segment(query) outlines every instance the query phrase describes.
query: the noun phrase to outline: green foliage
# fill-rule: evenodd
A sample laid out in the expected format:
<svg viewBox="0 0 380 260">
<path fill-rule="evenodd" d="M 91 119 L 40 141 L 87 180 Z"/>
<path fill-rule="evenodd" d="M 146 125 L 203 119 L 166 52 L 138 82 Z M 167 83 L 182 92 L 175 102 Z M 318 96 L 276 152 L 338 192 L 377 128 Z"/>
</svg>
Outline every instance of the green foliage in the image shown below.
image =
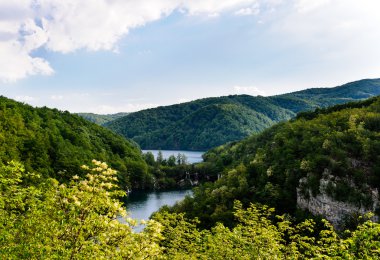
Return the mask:
<svg viewBox="0 0 380 260">
<path fill-rule="evenodd" d="M 380 94 L 380 80 L 362 80 L 334 88 L 311 89 L 287 94 L 269 97 L 241 95 L 202 99 L 180 104 L 139 111 L 106 123 L 105 126 L 118 133 L 137 142 L 143 149 L 196 150 L 206 150 L 231 141 L 240 140 L 254 133 L 258 133 L 278 122 L 291 119 L 298 113 L 302 111 L 308 111 L 329 106 L 372 97 Z M 376 117 L 373 124 L 376 128 Z M 306 113 L 302 117 L 311 116 Z"/>
<path fill-rule="evenodd" d="M 143 155 L 144 159 L 149 166 L 154 166 L 156 163 L 154 156 L 152 152 L 148 152 Z"/>
<path fill-rule="evenodd" d="M 185 212 L 190 217 L 199 217 L 203 227 L 209 228 L 219 221 L 230 227 L 234 225 L 232 200 L 238 199 L 246 206 L 251 202 L 258 202 L 275 207 L 279 212 L 295 214 L 297 207 L 297 186 L 303 194 L 309 197 L 309 190 L 314 197 L 320 193 L 320 179 L 326 178 L 335 182 L 328 184 L 326 192 L 335 200 L 347 202 L 354 205 L 370 209 L 373 203 L 371 189 L 380 189 L 380 130 L 377 126 L 377 118 L 380 114 L 380 98 L 376 97 L 367 101 L 330 108 L 325 113 L 317 112 L 308 120 L 304 117 L 288 122 L 281 123 L 257 135 L 252 136 L 240 142 L 231 143 L 208 151 L 204 156 L 205 162 L 200 164 L 199 168 L 206 167 L 214 176 L 214 180 L 221 176 L 215 183 L 202 185 L 194 190 L 194 199 L 188 198 L 182 203 L 174 207 L 173 212 Z M 300 179 L 306 180 L 300 186 Z"/>
<path fill-rule="evenodd" d="M 310 220 L 295 224 L 285 216 L 275 216 L 273 208 L 252 203 L 245 209 L 240 201 L 233 202 L 233 214 L 237 224 L 232 229 L 220 223 L 209 229 L 198 229 L 199 220 L 186 217 L 183 213 L 170 213 L 165 210 L 154 214 L 153 219 L 147 222 L 144 230 L 140 233 L 134 233 L 131 228 L 138 222 L 128 218 L 121 219 L 127 213 L 118 198 L 126 194 L 118 189 L 116 174 L 106 163 L 93 160 L 93 167 L 81 166 L 87 174 L 83 179 L 75 174 L 69 184 L 60 184 L 54 179 L 41 178 L 38 174 L 26 173 L 22 165 L 14 162 L 0 168 L 0 259 L 190 259 L 365 259 L 378 259 L 380 255 L 380 225 L 369 221 L 359 225 L 357 229 L 351 232 L 347 231 L 343 237 L 339 236 L 328 222 L 324 222 L 324 226 L 317 229 L 314 221 Z"/>
<path fill-rule="evenodd" d="M 321 228 L 317 228 L 315 222 L 310 219 L 295 225 L 284 216 L 273 216 L 274 209 L 254 204 L 250 204 L 248 208 L 244 209 L 239 201 L 234 202 L 234 215 L 237 223 L 234 228 L 229 228 L 220 223 L 217 224 L 209 230 L 201 230 L 197 229 L 198 220 L 188 220 L 183 213 L 173 214 L 163 211 L 156 214 L 152 217 L 163 225 L 162 235 L 165 239 L 160 243 L 164 249 L 163 254 L 170 259 L 331 259 L 376 259 L 380 256 L 379 245 L 380 225 L 369 221 L 362 224 L 353 232 L 347 231 L 343 239 L 337 234 L 326 220 Z"/>
<path fill-rule="evenodd" d="M 101 259 L 131 259 L 153 257 L 158 255 L 161 251 L 158 243 L 161 239 L 159 222 L 150 221 L 144 232 L 137 234 L 132 232 L 131 226 L 136 222 L 127 218 L 125 224 L 121 223 L 117 218 L 124 216 L 126 212 L 117 198 L 124 195 L 124 192 L 120 191 L 116 183 L 116 172 L 103 163 L 93 160 L 93 167 L 83 166 L 83 170 L 87 172 L 85 179 L 74 174 L 69 184 L 59 184 L 55 179 L 39 179 L 38 186 L 28 186 L 24 181 L 25 172 L 20 164 L 14 163 L 0 168 L 0 224 L 0 258 L 5 259 L 86 259 L 90 258 Z"/>
<path fill-rule="evenodd" d="M 188 164 L 186 155 L 184 154 L 178 153 L 177 156 L 171 155 L 168 159 L 164 159 L 161 151 L 159 151 L 155 161 L 154 155 L 150 152 L 143 154 L 143 156 L 149 168 L 148 172 L 152 175 L 151 181 L 154 182 L 150 185 L 157 190 L 162 190 L 184 188 L 189 188 L 193 186 L 194 181 L 196 185 L 200 181 L 205 181 L 207 176 L 204 171 L 200 171 L 199 167 L 195 164 Z"/>
<path fill-rule="evenodd" d="M 78 116 L 69 113 L 47 108 L 36 108 L 13 101 L 0 96 L 0 165 L 13 160 L 21 161 L 29 172 L 35 171 L 46 177 L 53 177 L 61 181 L 68 181 L 74 174 L 83 175 L 79 165 L 90 163 L 93 158 L 98 158 L 103 161 L 109 161 L 112 167 L 118 170 L 122 187 L 130 186 L 130 182 L 137 183 L 135 178 L 148 178 L 147 166 L 141 155 L 140 150 L 132 143 L 104 128 L 89 122 Z M 134 176 L 131 180 L 129 176 Z"/>
<path fill-rule="evenodd" d="M 112 114 L 103 114 L 85 113 L 77 113 L 77 115 L 78 115 L 89 121 L 90 121 L 99 125 L 104 125 L 104 124 L 114 120 L 125 116 L 129 114 L 130 113 L 121 112 L 120 113 Z"/>
</svg>

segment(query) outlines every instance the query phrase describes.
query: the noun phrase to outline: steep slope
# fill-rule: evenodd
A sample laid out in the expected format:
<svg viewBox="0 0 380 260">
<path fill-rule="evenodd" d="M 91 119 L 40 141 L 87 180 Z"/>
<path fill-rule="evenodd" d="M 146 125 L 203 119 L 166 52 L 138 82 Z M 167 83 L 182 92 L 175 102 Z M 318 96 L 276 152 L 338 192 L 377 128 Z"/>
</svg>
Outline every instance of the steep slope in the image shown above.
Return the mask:
<svg viewBox="0 0 380 260">
<path fill-rule="evenodd" d="M 121 117 L 128 115 L 130 113 L 123 112 L 119 112 L 121 113 L 111 114 L 103 114 L 85 113 L 75 113 L 78 115 L 84 118 L 89 121 L 90 121 L 99 125 L 103 125 L 108 122 L 112 121 Z"/>
<path fill-rule="evenodd" d="M 269 117 L 241 105 L 235 104 L 216 104 L 203 107 L 191 114 L 185 117 L 174 125 L 171 125 L 161 130 L 157 130 L 147 135 L 138 136 L 133 139 L 143 147 L 153 147 L 157 145 L 164 148 L 168 147 L 176 149 L 180 149 L 184 147 L 191 150 L 199 149 L 204 150 L 218 145 L 222 142 L 227 142 L 231 140 L 239 140 L 254 132 L 259 131 L 269 124 L 273 124 L 273 122 Z M 207 128 L 203 127 L 205 125 L 209 126 Z"/>
<path fill-rule="evenodd" d="M 349 102 L 375 96 L 380 94 L 380 79 L 363 80 L 346 84 L 335 88 L 322 88 L 310 89 L 287 94 L 269 97 L 241 95 L 202 99 L 180 104 L 139 111 L 106 123 L 105 126 L 118 133 L 134 140 L 144 149 L 159 149 L 205 150 L 229 141 L 239 140 L 251 134 L 260 132 L 277 122 L 283 121 L 292 118 L 301 111 L 307 111 L 322 107 Z M 222 106 L 227 105 L 228 109 L 222 109 L 216 105 Z"/>
<path fill-rule="evenodd" d="M 107 129 L 92 123 L 76 115 L 47 108 L 35 108 L 0 96 L 0 163 L 4 164 L 12 160 L 21 161 L 25 166 L 27 171 L 31 172 L 35 171 L 45 176 L 53 177 L 61 181 L 67 182 L 72 177 L 67 174 L 83 174 L 79 167 L 84 164 L 88 164 L 94 159 L 105 161 L 118 171 L 123 186 L 130 186 L 131 182 L 135 187 L 141 185 L 148 176 L 146 163 L 142 160 L 140 149 L 130 142 Z"/>
<path fill-rule="evenodd" d="M 251 202 L 258 202 L 275 207 L 281 212 L 295 214 L 298 208 L 306 209 L 315 215 L 322 215 L 337 226 L 369 211 L 380 215 L 380 204 L 378 192 L 380 188 L 380 97 L 356 103 L 352 103 L 300 114 L 297 118 L 289 122 L 278 124 L 258 135 L 252 136 L 240 142 L 230 143 L 207 152 L 204 157 L 207 173 L 214 173 L 210 178 L 222 177 L 213 184 L 204 185 L 195 190 L 194 197 L 177 206 L 176 210 L 185 212 L 189 217 L 199 217 L 203 223 L 211 225 L 218 221 L 232 224 L 233 219 L 232 210 L 234 200 L 238 199 L 247 205 Z"/>
</svg>

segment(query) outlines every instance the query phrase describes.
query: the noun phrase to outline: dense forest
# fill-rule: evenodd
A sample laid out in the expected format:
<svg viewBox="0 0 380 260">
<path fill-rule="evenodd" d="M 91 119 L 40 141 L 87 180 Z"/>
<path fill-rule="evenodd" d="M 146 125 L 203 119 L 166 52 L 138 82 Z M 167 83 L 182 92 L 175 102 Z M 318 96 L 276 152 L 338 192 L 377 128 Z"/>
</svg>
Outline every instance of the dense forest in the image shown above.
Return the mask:
<svg viewBox="0 0 380 260">
<path fill-rule="evenodd" d="M 256 259 L 304 259 L 308 258 L 379 259 L 380 225 L 371 221 L 371 214 L 358 219 L 349 231 L 338 231 L 326 220 L 297 218 L 296 205 L 296 189 L 304 178 L 300 191 L 313 195 L 318 193 L 318 182 L 326 173 L 339 179 L 338 185 L 331 185 L 327 192 L 337 200 L 363 205 L 372 204 L 369 189 L 379 189 L 380 157 L 380 97 L 300 114 L 292 121 L 278 124 L 260 134 L 215 148 L 204 155 L 205 162 L 194 166 L 186 164 L 186 158 L 182 155 L 165 159 L 159 156 L 156 160 L 151 153 L 142 155 L 134 144 L 113 133 L 78 116 L 48 108 L 35 108 L 1 97 L 1 121 L 0 210 L 0 258 L 5 259 Z M 165 207 L 153 215 L 151 220 L 141 222 L 147 226 L 141 233 L 135 233 L 132 228 L 139 222 L 128 217 L 122 202 L 126 185 L 141 184 L 156 178 L 158 185 L 169 186 L 181 171 L 199 174 L 199 179 L 208 177 L 219 180 L 203 184 L 194 190 L 194 197 L 189 197 L 172 208 Z M 91 157 L 109 161 L 109 165 Z"/>
<path fill-rule="evenodd" d="M 148 171 L 148 167 L 141 155 L 140 150 L 136 144 L 106 129 L 68 112 L 62 112 L 55 109 L 43 108 L 35 108 L 0 96 L 0 164 L 3 165 L 13 160 L 22 162 L 27 172 L 37 172 L 45 177 L 53 177 L 60 181 L 70 180 L 71 176 L 76 174 L 83 175 L 80 166 L 95 158 L 109 162 L 111 166 L 119 172 L 119 178 L 123 187 L 131 189 L 131 184 L 141 183 L 152 178 Z"/>
<path fill-rule="evenodd" d="M 124 112 L 119 112 L 121 113 L 111 114 L 104 114 L 86 113 L 78 113 L 76 114 L 90 121 L 99 125 L 103 125 L 108 122 L 112 121 L 121 117 L 128 115 L 128 113 Z"/>
<path fill-rule="evenodd" d="M 0 164 L 3 165 L 13 160 L 22 162 L 27 171 L 35 171 L 46 177 L 52 177 L 62 182 L 69 180 L 74 174 L 83 175 L 80 166 L 96 158 L 109 162 L 111 167 L 118 171 L 121 186 L 126 190 L 137 189 L 168 189 L 190 187 L 189 183 L 183 181 L 186 177 L 186 173 L 194 174 L 198 169 L 193 165 L 189 165 L 182 157 L 171 160 L 162 159 L 155 161 L 152 154 L 143 155 L 137 144 L 118 135 L 105 128 L 92 123 L 76 115 L 47 108 L 35 108 L 1 96 L 0 101 Z"/>
<path fill-rule="evenodd" d="M 333 88 L 318 88 L 305 90 L 292 93 L 269 97 L 241 95 L 202 99 L 180 104 L 149 109 L 129 114 L 104 124 L 105 126 L 118 133 L 137 142 L 143 149 L 196 150 L 206 150 L 230 141 L 240 140 L 254 133 L 258 133 L 278 122 L 288 120 L 296 116 L 300 111 L 310 111 L 315 109 L 367 98 L 380 94 L 380 79 L 357 81 Z"/>
<path fill-rule="evenodd" d="M 236 224 L 232 229 L 219 222 L 210 229 L 198 229 L 198 219 L 187 219 L 183 214 L 157 213 L 152 221 L 142 222 L 147 226 L 142 233 L 134 233 L 131 228 L 138 223 L 127 217 L 125 209 L 118 198 L 126 194 L 118 188 L 116 173 L 106 163 L 93 160 L 90 166 L 82 165 L 82 170 L 86 172 L 84 178 L 74 175 L 68 184 L 60 184 L 52 178 L 41 178 L 38 174 L 26 172 L 21 163 L 13 162 L 0 167 L 0 259 L 7 259 L 224 259 L 324 259 L 328 258 L 341 259 L 378 259 L 380 255 L 380 225 L 369 221 L 364 222 L 352 231 L 348 231 L 341 235 L 335 231 L 328 222 L 323 222 L 323 226 L 318 227 L 312 219 L 296 224 L 285 215 L 275 216 L 274 209 L 252 203 L 245 209 L 239 201 L 235 201 L 233 208 Z M 124 218 L 124 223 L 118 220 Z"/>
<path fill-rule="evenodd" d="M 335 201 L 346 203 L 355 207 L 380 214 L 379 199 L 377 192 L 380 188 L 380 96 L 357 103 L 351 103 L 299 114 L 296 119 L 278 124 L 257 135 L 252 136 L 240 142 L 233 142 L 210 150 L 204 156 L 205 162 L 198 166 L 207 169 L 208 174 L 213 174 L 215 179 L 219 178 L 216 182 L 204 184 L 194 189 L 194 198 L 189 197 L 173 208 L 171 212 L 184 212 L 188 218 L 198 218 L 201 222 L 201 227 L 210 227 L 221 222 L 231 227 L 235 225 L 234 210 L 234 200 L 240 200 L 246 208 L 252 201 L 275 207 L 278 213 L 289 213 L 293 216 L 301 219 L 305 217 L 304 212 L 298 210 L 298 200 L 301 195 L 307 200 L 321 193 Z M 356 222 L 355 216 L 349 215 L 339 224 L 344 228 Z"/>
</svg>

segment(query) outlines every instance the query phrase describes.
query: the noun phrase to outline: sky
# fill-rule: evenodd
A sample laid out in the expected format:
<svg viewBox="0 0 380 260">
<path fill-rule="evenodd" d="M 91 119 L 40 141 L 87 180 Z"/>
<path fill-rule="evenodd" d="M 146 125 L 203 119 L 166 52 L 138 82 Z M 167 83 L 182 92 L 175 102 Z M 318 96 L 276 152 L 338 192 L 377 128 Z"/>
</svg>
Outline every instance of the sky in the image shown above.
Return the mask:
<svg viewBox="0 0 380 260">
<path fill-rule="evenodd" d="M 91 112 L 103 114 L 121 112 L 132 112 L 147 108 L 185 102 L 200 98 L 239 94 L 260 95 L 267 96 L 315 87 L 332 87 L 364 78 L 380 78 L 380 1 L 374 0 L 118 0 L 0 0 L 0 95 L 36 106 L 46 106 L 72 112 Z"/>
</svg>

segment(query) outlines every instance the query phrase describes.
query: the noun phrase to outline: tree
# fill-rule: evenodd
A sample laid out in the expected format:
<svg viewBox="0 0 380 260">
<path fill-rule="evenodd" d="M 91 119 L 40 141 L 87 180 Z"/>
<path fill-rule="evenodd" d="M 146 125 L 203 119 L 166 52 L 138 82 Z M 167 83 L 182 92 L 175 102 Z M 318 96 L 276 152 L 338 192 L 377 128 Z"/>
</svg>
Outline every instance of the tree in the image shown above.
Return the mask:
<svg viewBox="0 0 380 260">
<path fill-rule="evenodd" d="M 181 164 L 186 165 L 184 164 L 188 164 L 187 156 L 184 154 L 182 154 L 181 159 Z"/>
<path fill-rule="evenodd" d="M 21 163 L 11 162 L 8 166 L 0 166 L 0 259 L 177 259 L 352 259 L 380 259 L 380 224 L 368 221 L 351 232 L 346 232 L 344 238 L 340 238 L 331 225 L 326 220 L 323 226 L 316 229 L 315 221 L 307 220 L 295 225 L 285 216 L 274 216 L 274 209 L 261 205 L 251 204 L 246 210 L 239 201 L 234 201 L 234 215 L 237 220 L 236 226 L 229 228 L 220 223 L 209 229 L 200 230 L 197 226 L 200 222 L 196 219 L 188 219 L 184 213 L 169 213 L 167 208 L 155 214 L 154 219 L 147 222 L 144 231 L 140 233 L 134 233 L 131 228 L 138 222 L 125 217 L 123 223 L 119 219 L 127 213 L 118 198 L 126 193 L 118 189 L 116 174 L 107 164 L 94 160 L 92 167 L 82 166 L 83 171 L 87 173 L 85 178 L 74 175 L 71 182 L 67 184 L 59 184 L 55 179 L 43 179 L 37 174 L 26 173 Z"/>
<path fill-rule="evenodd" d="M 185 154 L 179 153 L 177 155 L 177 165 L 184 165 L 188 163 L 187 160 L 187 158 Z"/>
<path fill-rule="evenodd" d="M 149 151 L 150 152 L 148 152 L 144 154 L 144 158 L 147 164 L 151 166 L 154 166 L 156 162 L 155 163 L 155 159 L 153 153 Z"/>
<path fill-rule="evenodd" d="M 144 232 L 140 233 L 133 233 L 131 228 L 137 222 L 124 217 L 124 224 L 117 220 L 127 212 L 118 199 L 125 192 L 118 190 L 116 172 L 108 167 L 107 164 L 93 160 L 93 167 L 83 166 L 83 170 L 87 172 L 86 177 L 82 179 L 75 174 L 69 184 L 60 184 L 54 179 L 40 180 L 37 186 L 24 186 L 25 178 L 38 178 L 38 176 L 25 174 L 22 165 L 15 163 L 1 167 L 0 172 L 0 224 L 0 259 L 84 259 L 93 258 L 97 259 L 146 258 L 156 256 L 162 252 L 157 242 L 161 239 L 160 230 L 160 224 L 154 221 L 149 221 Z"/>
<path fill-rule="evenodd" d="M 170 155 L 167 161 L 168 161 L 168 166 L 172 167 L 176 165 L 176 159 L 174 155 Z"/>
<path fill-rule="evenodd" d="M 161 150 L 159 150 L 157 155 L 157 159 L 156 160 L 158 164 L 161 164 L 163 161 L 164 160 L 163 155 Z"/>
</svg>

